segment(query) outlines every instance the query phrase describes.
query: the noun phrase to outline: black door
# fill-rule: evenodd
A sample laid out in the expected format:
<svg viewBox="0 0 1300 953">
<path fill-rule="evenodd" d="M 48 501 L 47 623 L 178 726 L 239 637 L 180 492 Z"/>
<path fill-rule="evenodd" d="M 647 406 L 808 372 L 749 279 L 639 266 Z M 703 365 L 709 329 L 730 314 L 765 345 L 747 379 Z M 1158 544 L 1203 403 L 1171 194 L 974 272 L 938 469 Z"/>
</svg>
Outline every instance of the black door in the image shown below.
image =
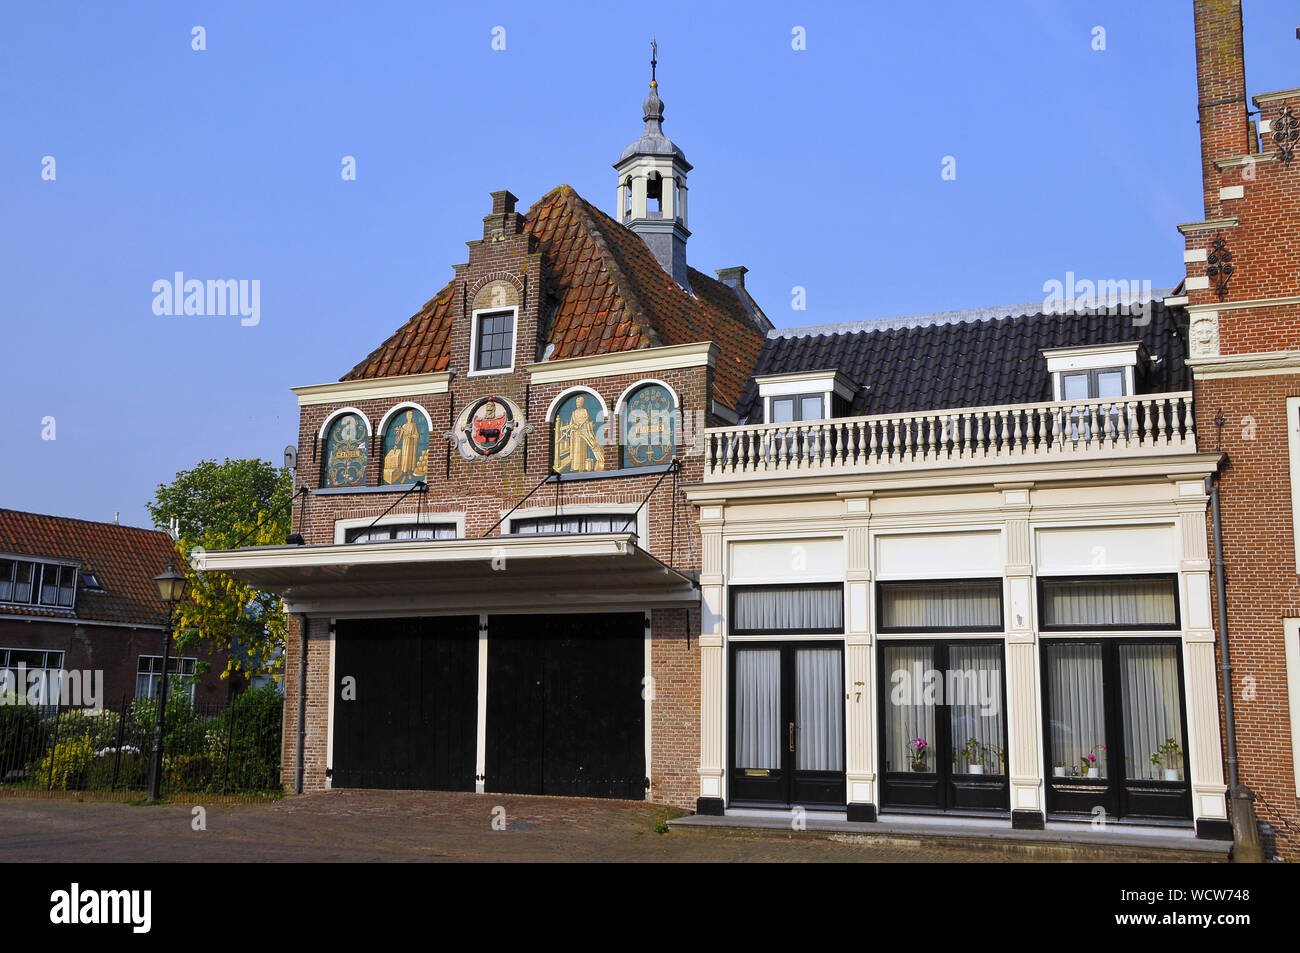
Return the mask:
<svg viewBox="0 0 1300 953">
<path fill-rule="evenodd" d="M 1044 720 L 1049 813 L 1093 815 L 1100 809 L 1106 816 L 1158 819 L 1191 819 L 1190 787 L 1183 748 L 1186 735 L 1180 646 L 1176 640 L 1111 639 L 1043 641 Z"/>
<path fill-rule="evenodd" d="M 333 756 L 332 784 L 338 787 L 401 789 L 475 790 L 478 618 L 473 616 L 370 620 L 338 620 L 335 630 Z"/>
<path fill-rule="evenodd" d="M 841 807 L 845 804 L 843 650 L 840 643 L 732 643 L 730 655 L 731 714 L 730 719 L 731 757 L 729 793 L 732 805 L 754 804 L 784 806 Z"/>
<path fill-rule="evenodd" d="M 1006 757 L 1005 693 L 1002 643 L 976 640 L 905 641 L 881 643 L 879 671 L 879 702 L 882 757 L 882 807 L 906 810 L 979 812 L 1005 812 L 1010 808 Z"/>
<path fill-rule="evenodd" d="M 486 790 L 495 792 L 644 799 L 646 788 L 644 721 L 644 615 L 640 613 L 552 614 L 490 616 L 488 632 L 488 688 L 486 742 Z"/>
</svg>

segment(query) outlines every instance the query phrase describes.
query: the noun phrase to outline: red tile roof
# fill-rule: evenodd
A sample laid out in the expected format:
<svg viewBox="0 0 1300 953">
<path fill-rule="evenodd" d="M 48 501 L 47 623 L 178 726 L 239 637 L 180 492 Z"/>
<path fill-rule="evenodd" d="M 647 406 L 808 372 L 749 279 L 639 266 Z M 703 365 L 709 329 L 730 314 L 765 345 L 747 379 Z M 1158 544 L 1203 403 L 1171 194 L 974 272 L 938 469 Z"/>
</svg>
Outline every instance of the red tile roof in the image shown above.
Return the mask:
<svg viewBox="0 0 1300 953">
<path fill-rule="evenodd" d="M 683 291 L 661 267 L 641 238 L 583 199 L 570 186 L 562 185 L 543 196 L 525 215 L 524 229 L 536 237 L 544 260 L 547 290 L 558 306 L 547 341 L 555 346 L 552 360 L 652 347 L 712 341 L 719 347 L 714 396 L 728 406 L 736 406 L 764 341 L 764 333 L 753 321 L 732 288 L 694 269 L 688 269 L 694 296 Z M 449 336 L 452 319 L 454 280 L 341 380 L 355 380 L 447 370 L 449 359 Z"/>
<path fill-rule="evenodd" d="M 35 606 L 0 606 L 0 615 L 46 615 L 125 624 L 160 625 L 167 615 L 152 578 L 166 570 L 173 557 L 179 570 L 183 563 L 169 535 L 156 530 L 11 510 L 0 508 L 0 551 L 10 555 L 81 562 L 81 570 L 94 572 L 105 592 L 86 591 L 79 585 L 72 613 Z"/>
</svg>

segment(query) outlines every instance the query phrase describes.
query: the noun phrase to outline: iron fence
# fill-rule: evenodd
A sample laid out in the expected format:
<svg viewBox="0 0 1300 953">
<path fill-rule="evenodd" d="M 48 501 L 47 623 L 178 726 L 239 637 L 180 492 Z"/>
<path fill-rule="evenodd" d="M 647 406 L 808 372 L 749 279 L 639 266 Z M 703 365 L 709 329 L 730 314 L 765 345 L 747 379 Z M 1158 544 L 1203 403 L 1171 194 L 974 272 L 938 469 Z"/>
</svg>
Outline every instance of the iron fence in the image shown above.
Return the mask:
<svg viewBox="0 0 1300 953">
<path fill-rule="evenodd" d="M 0 791 L 84 791 L 131 797 L 147 790 L 157 715 L 157 699 L 124 697 L 117 706 L 99 710 L 0 704 Z M 281 742 L 283 698 L 272 686 L 246 691 L 224 706 L 192 702 L 184 692 L 168 696 L 165 715 L 161 788 L 163 795 L 189 793 L 236 795 L 281 792 Z"/>
</svg>

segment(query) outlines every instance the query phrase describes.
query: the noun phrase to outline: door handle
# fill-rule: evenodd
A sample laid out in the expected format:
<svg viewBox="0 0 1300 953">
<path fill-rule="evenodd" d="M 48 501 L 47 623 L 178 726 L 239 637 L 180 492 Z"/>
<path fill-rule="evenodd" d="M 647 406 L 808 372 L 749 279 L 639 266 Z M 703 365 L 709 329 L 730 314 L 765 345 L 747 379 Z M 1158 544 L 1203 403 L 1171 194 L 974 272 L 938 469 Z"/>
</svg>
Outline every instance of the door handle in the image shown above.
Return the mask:
<svg viewBox="0 0 1300 953">
<path fill-rule="evenodd" d="M 795 752 L 795 723 L 792 721 L 788 723 L 788 750 L 791 754 Z"/>
</svg>

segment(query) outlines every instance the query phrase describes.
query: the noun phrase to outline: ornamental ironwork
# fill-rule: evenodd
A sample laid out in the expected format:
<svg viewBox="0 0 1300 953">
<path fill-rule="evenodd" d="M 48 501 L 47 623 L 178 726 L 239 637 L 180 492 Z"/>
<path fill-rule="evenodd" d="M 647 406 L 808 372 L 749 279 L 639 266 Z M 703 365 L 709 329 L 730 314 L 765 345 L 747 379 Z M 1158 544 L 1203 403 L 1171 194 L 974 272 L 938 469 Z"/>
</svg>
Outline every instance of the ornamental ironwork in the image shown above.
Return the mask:
<svg viewBox="0 0 1300 953">
<path fill-rule="evenodd" d="M 1272 136 L 1278 152 L 1278 157 L 1284 164 L 1289 164 L 1294 157 L 1297 145 L 1300 141 L 1300 119 L 1293 113 L 1292 109 L 1288 104 L 1272 123 Z"/>
<path fill-rule="evenodd" d="M 1226 248 L 1225 240 L 1220 236 L 1215 238 L 1211 245 L 1207 258 L 1207 275 L 1213 283 L 1215 291 L 1221 300 L 1226 297 L 1228 290 L 1228 283 L 1235 270 L 1232 260 L 1232 252 Z"/>
</svg>

